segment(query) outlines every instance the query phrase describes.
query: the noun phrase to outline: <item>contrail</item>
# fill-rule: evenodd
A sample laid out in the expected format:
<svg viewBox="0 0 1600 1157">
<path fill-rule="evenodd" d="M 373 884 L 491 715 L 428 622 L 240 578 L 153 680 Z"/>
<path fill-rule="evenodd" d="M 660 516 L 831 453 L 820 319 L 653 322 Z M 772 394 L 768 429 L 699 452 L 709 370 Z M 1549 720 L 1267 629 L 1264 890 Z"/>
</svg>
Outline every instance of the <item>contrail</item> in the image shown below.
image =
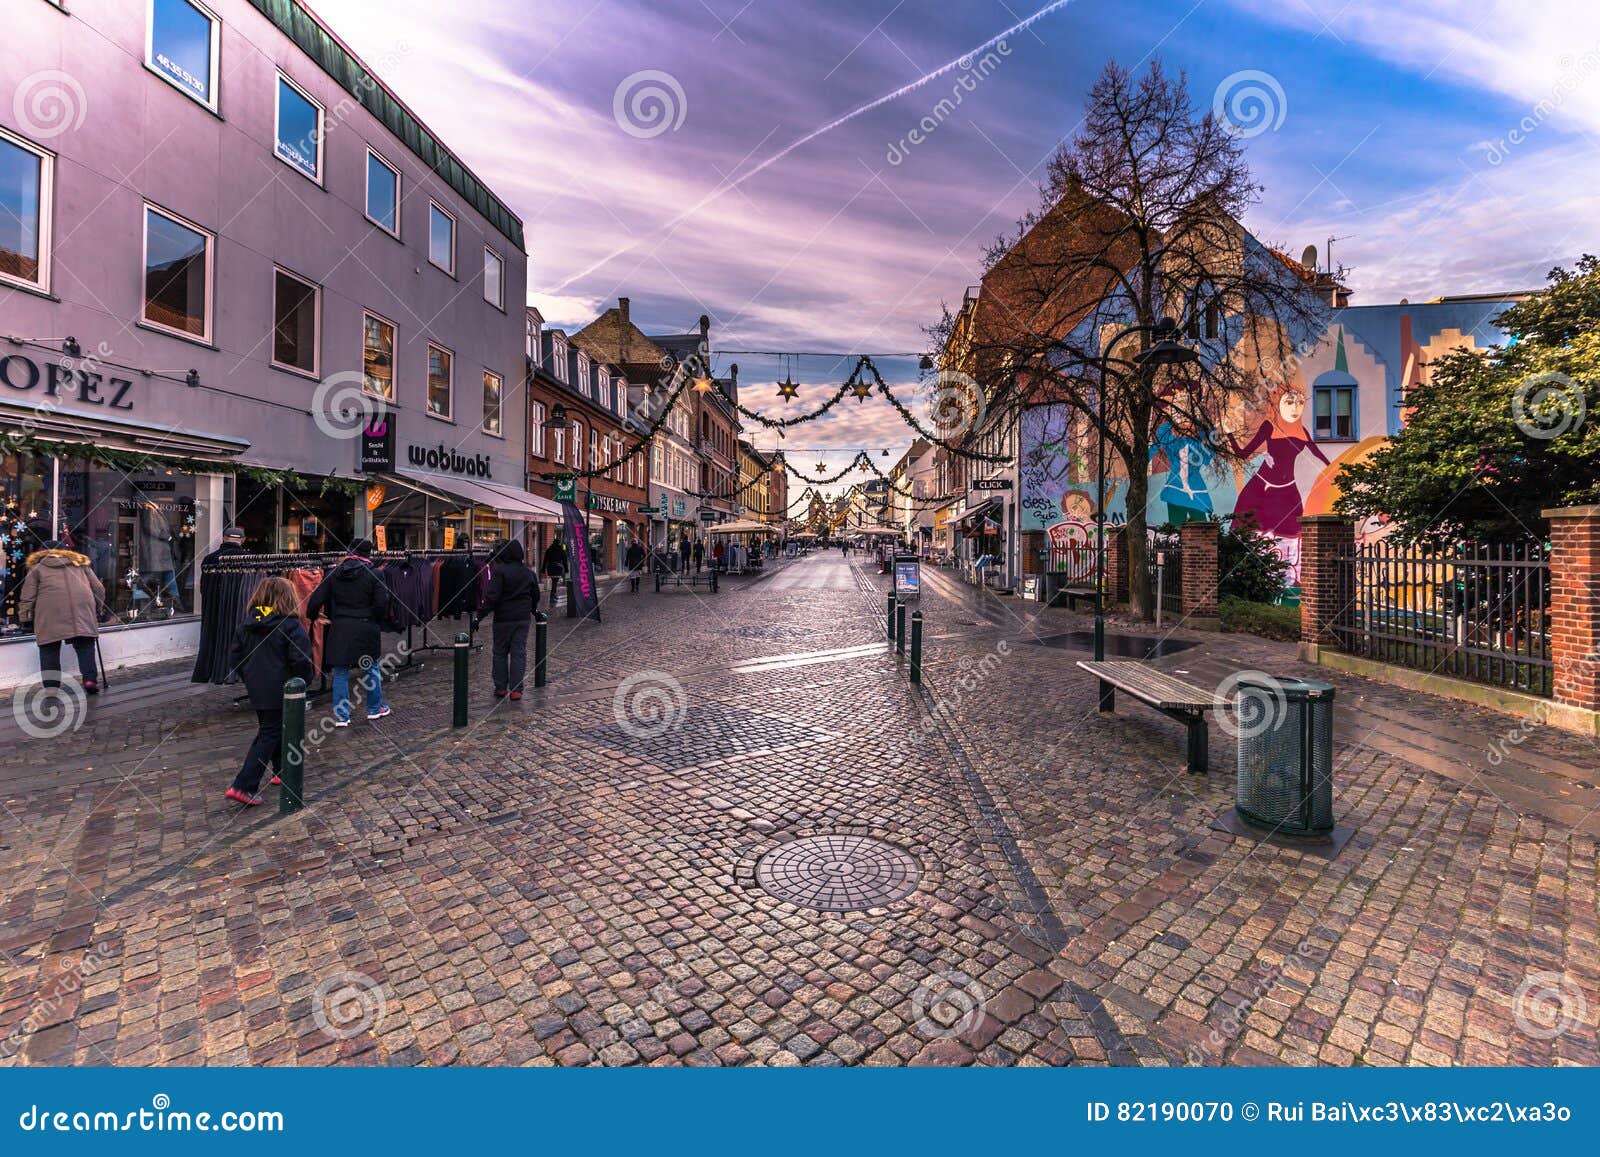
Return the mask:
<svg viewBox="0 0 1600 1157">
<path fill-rule="evenodd" d="M 725 193 L 736 188 L 808 143 L 864 114 L 917 90 L 959 67 L 970 67 L 971 58 L 1029 27 L 1054 11 L 1070 4 L 1074 0 L 1054 0 L 1042 8 L 974 48 L 885 95 L 863 104 L 799 138 L 735 178 L 724 182 L 692 206 L 672 218 L 662 229 L 667 232 Z M 641 238 L 630 242 L 559 283 L 549 292 L 558 294 L 576 281 L 592 273 L 638 246 L 645 239 Z"/>
</svg>

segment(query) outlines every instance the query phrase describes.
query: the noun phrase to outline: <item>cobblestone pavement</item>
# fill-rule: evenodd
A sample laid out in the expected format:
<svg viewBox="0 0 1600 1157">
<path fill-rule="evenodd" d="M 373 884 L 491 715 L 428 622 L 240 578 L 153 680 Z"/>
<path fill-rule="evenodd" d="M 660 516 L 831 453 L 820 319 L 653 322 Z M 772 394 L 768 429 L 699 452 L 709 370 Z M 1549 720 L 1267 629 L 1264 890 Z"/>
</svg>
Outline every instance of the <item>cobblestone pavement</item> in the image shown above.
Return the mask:
<svg viewBox="0 0 1600 1157">
<path fill-rule="evenodd" d="M 1073 638 L 1088 619 L 966 589 L 947 571 L 926 571 L 927 679 L 918 690 L 883 640 L 883 576 L 830 554 L 788 562 L 710 593 L 610 591 L 601 624 L 552 621 L 551 686 L 519 704 L 492 700 L 479 655 L 468 729 L 452 731 L 446 654 L 389 688 L 395 717 L 327 734 L 308 757 L 308 809 L 289 819 L 222 800 L 250 729 L 225 688 L 192 688 L 171 669 L 119 676 L 81 728 L 48 742 L 0 732 L 0 1064 L 747 1064 L 1596 1063 L 1600 990 L 1595 847 L 1600 759 L 1594 744 L 1483 711 L 1340 675 L 1335 813 L 1355 834 L 1337 858 L 1233 836 L 1213 826 L 1232 801 L 1229 737 L 1214 725 L 1210 776 L 1182 772 L 1182 729 L 1134 703 L 1100 717 Z M 1244 668 L 1313 676 L 1284 644 L 1178 630 L 1162 667 L 1209 686 Z"/>
</svg>

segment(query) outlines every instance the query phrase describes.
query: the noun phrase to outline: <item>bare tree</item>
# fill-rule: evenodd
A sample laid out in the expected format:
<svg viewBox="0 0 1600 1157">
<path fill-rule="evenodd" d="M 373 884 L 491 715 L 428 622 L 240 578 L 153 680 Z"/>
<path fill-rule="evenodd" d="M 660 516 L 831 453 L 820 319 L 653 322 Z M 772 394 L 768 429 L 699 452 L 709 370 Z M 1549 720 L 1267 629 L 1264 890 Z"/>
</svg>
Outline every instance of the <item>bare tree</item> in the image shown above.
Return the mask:
<svg viewBox="0 0 1600 1157">
<path fill-rule="evenodd" d="M 987 251 L 981 291 L 969 321 L 948 312 L 929 332 L 944 365 L 962 368 L 978 380 L 988 407 L 988 422 L 1014 420 L 1025 406 L 1059 401 L 1072 409 L 1078 462 L 1096 462 L 1095 425 L 1103 425 L 1108 455 L 1125 475 L 1131 595 L 1134 612 L 1147 618 L 1153 610 L 1145 525 L 1151 445 L 1162 421 L 1208 439 L 1224 461 L 1237 453 L 1234 432 L 1246 405 L 1294 376 L 1294 359 L 1325 330 L 1330 289 L 1340 281 L 1338 273 L 1318 275 L 1252 236 L 1239 221 L 1261 192 L 1249 174 L 1239 136 L 1225 121 L 1193 107 L 1184 78 L 1170 79 L 1157 61 L 1138 79 L 1112 62 L 1093 86 L 1081 131 L 1049 161 L 1040 204 Z M 1165 322 L 1201 356 L 1197 364 L 1158 368 L 1144 360 Z"/>
</svg>

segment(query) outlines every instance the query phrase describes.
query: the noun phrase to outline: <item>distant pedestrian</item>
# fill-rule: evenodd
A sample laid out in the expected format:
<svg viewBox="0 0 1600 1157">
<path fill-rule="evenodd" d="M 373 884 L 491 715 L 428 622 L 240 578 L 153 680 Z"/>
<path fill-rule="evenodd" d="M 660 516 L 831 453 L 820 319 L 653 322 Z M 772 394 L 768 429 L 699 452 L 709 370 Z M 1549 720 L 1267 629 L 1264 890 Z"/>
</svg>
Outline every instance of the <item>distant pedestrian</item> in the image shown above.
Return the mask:
<svg viewBox="0 0 1600 1157">
<path fill-rule="evenodd" d="M 702 568 L 704 556 L 704 545 L 702 540 L 696 539 L 693 545 L 693 560 L 696 573 L 700 572 Z"/>
<path fill-rule="evenodd" d="M 349 678 L 352 666 L 362 670 L 368 720 L 378 720 L 391 714 L 391 709 L 383 703 L 381 670 L 378 663 L 382 648 L 382 625 L 388 619 L 392 594 L 370 561 L 374 546 L 370 540 L 361 539 L 352 544 L 351 552 L 326 576 L 307 602 L 306 617 L 313 621 L 325 611 L 330 621 L 324 645 L 324 663 L 332 672 L 333 707 L 336 727 L 348 727 L 351 709 Z"/>
<path fill-rule="evenodd" d="M 680 536 L 678 547 L 681 571 L 686 573 L 689 568 L 691 558 L 692 546 L 686 533 Z"/>
<path fill-rule="evenodd" d="M 642 570 L 646 559 L 646 553 L 644 547 L 638 540 L 634 540 L 628 548 L 625 557 L 625 563 L 629 573 L 630 589 L 631 593 L 637 593 L 639 589 Z"/>
<path fill-rule="evenodd" d="M 309 679 L 313 672 L 311 643 L 300 618 L 299 600 L 291 583 L 282 577 L 270 576 L 260 581 L 250 596 L 246 619 L 236 632 L 229 660 L 229 671 L 241 677 L 258 720 L 258 729 L 241 768 L 225 796 L 248 807 L 261 804 L 259 786 L 269 764 L 273 771 L 272 784 L 279 784 L 282 764 L 283 689 L 290 678 Z"/>
<path fill-rule="evenodd" d="M 104 586 L 92 570 L 90 557 L 70 549 L 61 541 L 52 541 L 26 557 L 27 573 L 18 592 L 17 619 L 31 627 L 39 653 L 41 683 L 46 687 L 61 686 L 61 642 L 71 643 L 77 659 L 82 688 L 89 695 L 98 694 L 99 686 L 95 657 L 99 613 L 105 602 Z"/>
<path fill-rule="evenodd" d="M 221 541 L 217 548 L 207 553 L 201 560 L 199 569 L 203 572 L 216 560 L 230 556 L 246 553 L 244 530 L 238 527 L 229 527 L 224 530 Z"/>
<path fill-rule="evenodd" d="M 720 572 L 723 568 L 724 556 L 724 544 L 720 539 L 713 544 L 712 553 L 712 566 L 714 571 Z"/>
<path fill-rule="evenodd" d="M 498 555 L 480 610 L 480 616 L 493 615 L 492 672 L 495 697 L 519 701 L 523 698 L 527 645 L 530 624 L 539 604 L 539 580 L 534 571 L 525 565 L 525 553 L 520 542 L 513 541 L 505 544 Z"/>
<path fill-rule="evenodd" d="M 551 584 L 551 602 L 555 602 L 560 584 L 566 576 L 568 567 L 568 556 L 566 546 L 558 533 L 546 549 L 543 556 L 542 565 L 543 572 L 549 577 Z"/>
</svg>

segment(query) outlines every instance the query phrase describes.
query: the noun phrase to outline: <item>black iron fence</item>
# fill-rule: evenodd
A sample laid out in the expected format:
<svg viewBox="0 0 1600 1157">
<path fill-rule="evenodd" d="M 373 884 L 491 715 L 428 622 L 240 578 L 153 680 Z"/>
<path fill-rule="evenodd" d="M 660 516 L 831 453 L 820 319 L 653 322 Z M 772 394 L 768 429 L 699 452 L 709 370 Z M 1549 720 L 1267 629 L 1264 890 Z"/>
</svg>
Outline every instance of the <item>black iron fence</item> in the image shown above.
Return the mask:
<svg viewBox="0 0 1600 1157">
<path fill-rule="evenodd" d="M 1546 697 L 1552 694 L 1553 667 L 1550 650 L 1550 573 L 1547 543 L 1469 544 L 1448 553 L 1383 540 L 1346 551 L 1339 559 L 1339 597 L 1334 629 L 1340 650 L 1361 657 Z"/>
<path fill-rule="evenodd" d="M 1182 566 L 1181 535 L 1175 528 L 1165 527 L 1151 530 L 1148 535 L 1147 564 L 1150 576 L 1152 595 L 1157 598 L 1164 613 L 1176 616 L 1182 614 Z"/>
</svg>

